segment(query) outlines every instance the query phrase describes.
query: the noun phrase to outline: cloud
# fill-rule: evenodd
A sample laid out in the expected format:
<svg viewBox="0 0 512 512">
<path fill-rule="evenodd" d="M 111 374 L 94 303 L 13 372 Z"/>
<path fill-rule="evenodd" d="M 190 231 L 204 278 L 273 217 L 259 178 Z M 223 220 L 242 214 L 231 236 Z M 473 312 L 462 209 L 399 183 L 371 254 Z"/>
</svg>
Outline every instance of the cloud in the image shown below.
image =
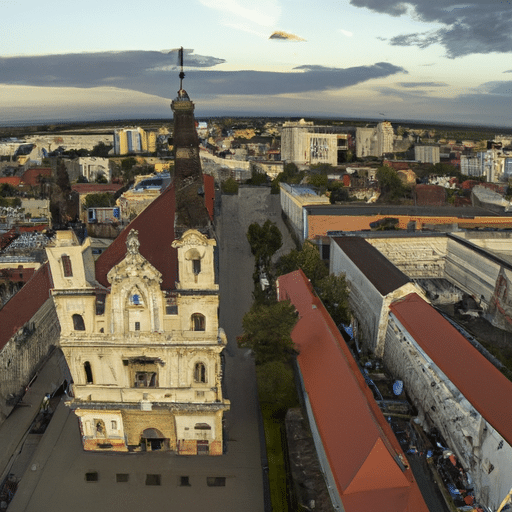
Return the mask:
<svg viewBox="0 0 512 512">
<path fill-rule="evenodd" d="M 448 84 L 441 82 L 400 82 L 398 85 L 405 88 L 431 87 L 446 87 L 449 85 Z"/>
<path fill-rule="evenodd" d="M 269 38 L 270 39 L 282 40 L 295 41 L 304 41 L 306 40 L 296 35 L 288 33 L 281 31 L 274 31 Z"/>
<path fill-rule="evenodd" d="M 512 52 L 512 34 L 509 29 L 512 18 L 512 3 L 508 0 L 466 0 L 462 3 L 458 0 L 435 1 L 429 0 L 410 0 L 406 2 L 398 0 L 350 0 L 351 4 L 357 7 L 364 7 L 379 13 L 385 13 L 392 16 L 400 16 L 406 14 L 411 14 L 422 22 L 442 24 L 441 28 L 430 31 L 398 35 L 390 39 L 390 44 L 398 46 L 416 46 L 420 48 L 425 48 L 437 43 L 445 48 L 447 57 L 454 58 L 477 53 L 507 53 Z"/>
<path fill-rule="evenodd" d="M 236 25 L 242 20 L 250 21 L 253 24 L 265 27 L 271 27 L 275 25 L 280 16 L 281 10 L 280 3 L 276 0 L 259 0 L 257 3 L 252 0 L 199 0 L 203 6 L 219 11 L 223 17 L 222 21 L 223 25 L 227 23 L 232 27 L 236 28 Z"/>
<path fill-rule="evenodd" d="M 177 49 L 168 53 L 143 51 L 111 53 L 107 52 L 97 53 L 0 58 L 0 83 L 15 85 L 88 88 L 106 86 L 135 91 L 167 98 L 174 95 L 173 89 L 178 85 L 177 71 L 174 75 L 170 72 L 177 69 Z M 346 68 L 330 68 L 319 66 L 300 66 L 293 71 L 280 73 L 245 70 L 237 71 L 218 71 L 209 68 L 226 61 L 218 58 L 194 55 L 192 50 L 185 50 L 186 77 L 184 86 L 192 97 L 200 97 L 226 94 L 257 95 L 272 95 L 312 91 L 321 91 L 344 88 L 369 80 L 407 72 L 404 68 L 383 62 L 371 65 Z M 197 69 L 189 70 L 190 65 Z"/>
<path fill-rule="evenodd" d="M 512 68 L 511 70 L 507 70 L 502 73 L 512 73 Z"/>
<path fill-rule="evenodd" d="M 349 31 L 342 29 L 340 29 L 337 31 L 344 35 L 348 37 L 352 37 L 353 35 L 353 33 Z"/>
</svg>

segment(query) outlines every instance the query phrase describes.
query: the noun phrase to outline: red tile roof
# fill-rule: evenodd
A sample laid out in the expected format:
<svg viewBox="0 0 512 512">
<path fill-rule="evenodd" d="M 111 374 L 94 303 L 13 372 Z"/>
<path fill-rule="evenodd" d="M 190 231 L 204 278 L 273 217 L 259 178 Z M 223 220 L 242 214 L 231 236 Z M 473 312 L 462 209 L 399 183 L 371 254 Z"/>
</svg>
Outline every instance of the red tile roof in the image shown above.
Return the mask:
<svg viewBox="0 0 512 512">
<path fill-rule="evenodd" d="M 27 169 L 24 173 L 22 177 L 22 181 L 25 185 L 34 186 L 39 186 L 40 184 L 38 180 L 38 176 L 41 175 L 45 177 L 50 177 L 52 172 L 50 168 L 35 168 L 31 169 Z"/>
<path fill-rule="evenodd" d="M 512 395 L 512 383 L 468 342 L 448 321 L 418 295 L 413 293 L 390 305 L 391 311 L 414 338 L 418 344 L 473 406 L 500 434 L 508 443 L 512 445 L 512 404 L 509 399 Z"/>
<path fill-rule="evenodd" d="M 168 290 L 174 289 L 177 278 L 177 252 L 171 245 L 175 238 L 174 231 L 175 205 L 175 198 L 174 185 L 172 184 L 134 219 L 120 234 L 114 241 L 100 256 L 96 262 L 96 280 L 106 287 L 111 287 L 107 279 L 107 275 L 111 268 L 119 263 L 126 256 L 126 238 L 132 228 L 139 231 L 140 252 L 154 267 L 162 273 L 161 289 Z"/>
<path fill-rule="evenodd" d="M 214 180 L 213 176 L 203 174 L 203 178 L 205 194 L 205 202 L 208 212 L 211 221 L 213 221 L 214 215 L 214 205 L 215 197 Z"/>
<path fill-rule="evenodd" d="M 299 320 L 292 333 L 292 338 L 299 351 L 297 359 L 316 422 L 335 482 L 346 512 L 367 512 L 371 510 L 390 512 L 428 512 L 426 506 L 410 469 L 402 470 L 396 460 L 406 461 L 400 446 L 373 397 L 358 367 L 335 324 L 314 292 L 303 272 L 299 270 L 280 277 L 278 281 L 279 300 L 290 299 L 299 314 Z"/>
<path fill-rule="evenodd" d="M 71 186 L 72 190 L 80 194 L 95 193 L 102 193 L 109 192 L 114 193 L 123 187 L 123 185 L 114 183 L 101 184 L 89 183 L 78 183 Z"/>
<path fill-rule="evenodd" d="M 12 176 L 14 177 L 1 177 L 0 180 L 0 184 L 6 183 L 8 184 L 16 187 L 20 185 L 21 181 L 21 179 L 20 177 L 16 177 Z"/>
<path fill-rule="evenodd" d="M 47 262 L 41 267 L 38 270 L 33 276 L 0 310 L 0 350 L 2 350 L 9 340 L 24 324 L 30 320 L 49 297 L 49 292 L 51 285 L 51 278 Z"/>
</svg>

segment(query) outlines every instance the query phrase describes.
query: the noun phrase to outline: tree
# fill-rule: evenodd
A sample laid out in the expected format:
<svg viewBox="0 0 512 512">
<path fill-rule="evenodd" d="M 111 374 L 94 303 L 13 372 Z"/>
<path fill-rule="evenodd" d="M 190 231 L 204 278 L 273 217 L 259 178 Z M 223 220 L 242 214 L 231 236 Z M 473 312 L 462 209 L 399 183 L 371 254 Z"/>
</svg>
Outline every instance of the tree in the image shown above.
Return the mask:
<svg viewBox="0 0 512 512">
<path fill-rule="evenodd" d="M 328 181 L 327 175 L 325 174 L 310 174 L 307 179 L 308 179 L 308 183 L 313 186 L 320 188 L 324 188 L 327 187 Z"/>
<path fill-rule="evenodd" d="M 314 287 L 325 277 L 329 274 L 327 267 L 321 258 L 317 247 L 311 242 L 306 239 L 300 251 L 294 250 L 280 258 L 277 264 L 277 274 L 282 275 L 296 270 L 301 269 L 312 283 Z"/>
<path fill-rule="evenodd" d="M 289 364 L 279 361 L 270 361 L 256 367 L 259 396 L 261 401 L 275 406 L 279 409 L 287 409 L 296 405 L 297 401 L 297 393 L 295 388 L 293 371 Z"/>
<path fill-rule="evenodd" d="M 349 304 L 348 300 L 349 296 L 346 280 L 344 275 L 339 275 L 331 274 L 319 280 L 316 291 L 324 305 L 336 324 L 339 325 L 340 323 L 349 324 L 351 319 Z"/>
<path fill-rule="evenodd" d="M 115 205 L 115 199 L 113 195 L 107 192 L 103 193 L 87 194 L 84 203 L 85 208 L 90 208 L 109 207 Z"/>
<path fill-rule="evenodd" d="M 239 186 L 237 182 L 231 177 L 226 180 L 222 182 L 221 187 L 223 193 L 225 194 L 229 194 L 233 195 L 238 194 L 238 190 Z"/>
<path fill-rule="evenodd" d="M 94 146 L 91 152 L 91 156 L 102 157 L 108 157 L 110 150 L 114 147 L 111 145 L 107 145 L 103 142 L 101 141 L 95 146 Z"/>
<path fill-rule="evenodd" d="M 254 167 L 251 171 L 251 177 L 247 182 L 248 184 L 258 186 L 264 185 L 268 182 L 268 178 L 266 173 L 257 171 Z"/>
<path fill-rule="evenodd" d="M 405 195 L 407 189 L 402 182 L 396 171 L 392 168 L 387 166 L 380 166 L 376 173 L 376 178 L 381 189 L 382 194 L 388 199 L 393 200 L 401 198 Z"/>
<path fill-rule="evenodd" d="M 291 336 L 291 332 L 297 321 L 297 316 L 294 307 L 288 300 L 266 304 L 253 303 L 252 307 L 244 316 L 242 323 L 244 332 L 238 339 L 239 346 L 252 349 L 256 364 L 260 365 L 272 361 L 288 362 L 296 353 Z"/>
<path fill-rule="evenodd" d="M 272 257 L 282 245 L 282 235 L 279 229 L 275 223 L 267 219 L 261 227 L 258 223 L 253 223 L 248 227 L 247 238 L 251 247 L 251 251 L 255 258 L 257 267 L 262 267 L 268 274 Z"/>
</svg>

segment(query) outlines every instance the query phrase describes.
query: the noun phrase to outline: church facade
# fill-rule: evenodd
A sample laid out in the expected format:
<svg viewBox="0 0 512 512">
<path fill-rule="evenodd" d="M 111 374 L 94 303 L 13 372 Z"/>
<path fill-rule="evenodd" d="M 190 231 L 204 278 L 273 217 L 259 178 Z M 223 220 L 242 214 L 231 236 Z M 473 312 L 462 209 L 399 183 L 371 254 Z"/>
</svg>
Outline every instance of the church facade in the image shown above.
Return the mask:
<svg viewBox="0 0 512 512">
<path fill-rule="evenodd" d="M 126 228 L 95 263 L 88 239 L 81 245 L 71 231 L 59 232 L 53 245 L 46 248 L 53 281 L 51 292 L 61 327 L 60 344 L 73 378 L 72 396 L 68 404 L 78 417 L 84 450 L 141 451 L 167 450 L 186 455 L 221 455 L 223 451 L 223 412 L 229 409 L 229 401 L 223 398 L 221 353 L 227 342 L 224 332 L 218 325 L 219 289 L 216 271 L 216 242 L 209 211 L 205 203 L 205 180 L 201 171 L 193 104 L 181 86 L 173 103 L 174 121 L 175 166 L 173 183 Z"/>
</svg>

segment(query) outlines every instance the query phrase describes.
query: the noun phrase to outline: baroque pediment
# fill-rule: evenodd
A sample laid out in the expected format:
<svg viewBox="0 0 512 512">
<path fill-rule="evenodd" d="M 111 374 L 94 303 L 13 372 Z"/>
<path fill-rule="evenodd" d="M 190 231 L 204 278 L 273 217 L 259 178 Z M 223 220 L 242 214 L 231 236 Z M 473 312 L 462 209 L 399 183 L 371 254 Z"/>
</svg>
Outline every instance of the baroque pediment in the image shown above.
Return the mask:
<svg viewBox="0 0 512 512">
<path fill-rule="evenodd" d="M 125 258 L 119 264 L 115 266 L 108 272 L 107 277 L 110 284 L 130 279 L 137 278 L 144 281 L 149 284 L 157 283 L 158 284 L 162 282 L 162 274 L 147 260 L 140 254 L 139 249 L 140 243 L 138 239 L 138 231 L 132 229 L 128 235 L 126 243 L 127 251 Z"/>
<path fill-rule="evenodd" d="M 190 229 L 184 233 L 182 237 L 178 240 L 173 241 L 172 246 L 175 248 L 179 248 L 185 246 L 207 246 L 211 244 L 208 238 L 198 231 L 193 229 Z"/>
</svg>

